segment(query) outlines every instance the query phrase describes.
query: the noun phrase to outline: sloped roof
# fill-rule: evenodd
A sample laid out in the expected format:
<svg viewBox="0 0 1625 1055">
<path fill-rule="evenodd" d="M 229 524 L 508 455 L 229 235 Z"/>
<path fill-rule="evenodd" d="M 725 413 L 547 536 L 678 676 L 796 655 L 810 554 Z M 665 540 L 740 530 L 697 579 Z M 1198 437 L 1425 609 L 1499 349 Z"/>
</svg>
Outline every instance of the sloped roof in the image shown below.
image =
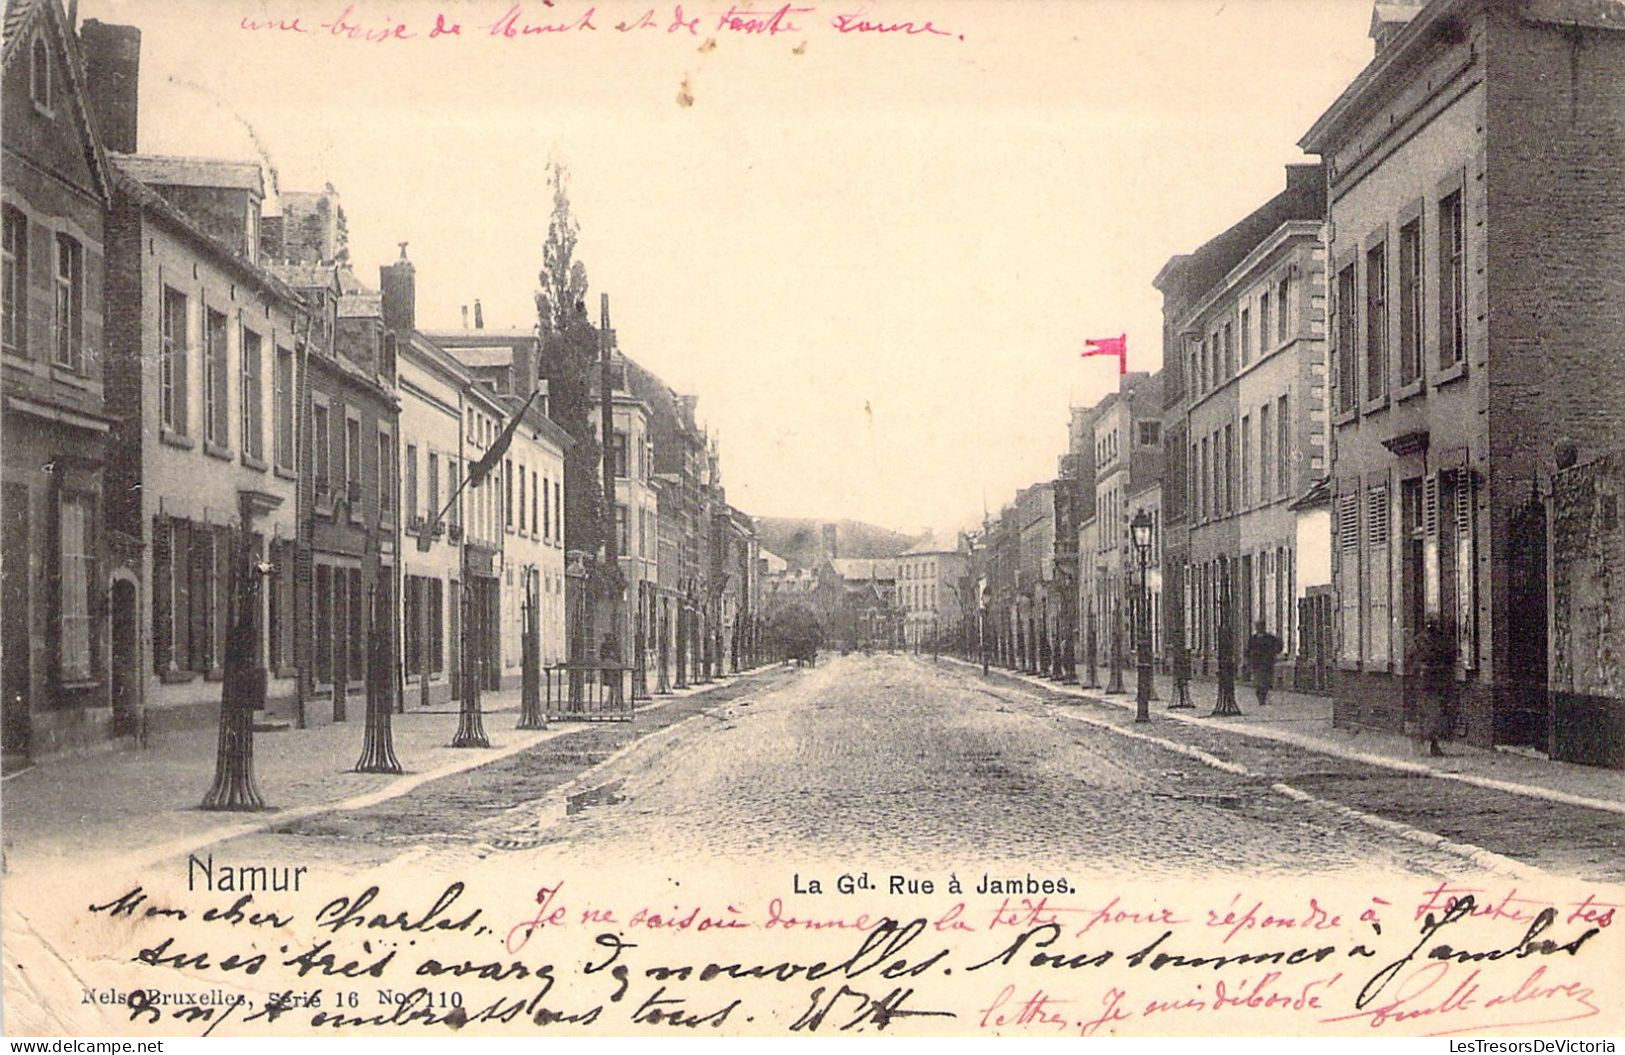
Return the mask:
<svg viewBox="0 0 1625 1055">
<path fill-rule="evenodd" d="M 259 162 L 224 159 L 161 155 L 131 154 L 120 156 L 119 164 L 126 172 L 150 185 L 201 187 L 222 187 L 249 191 L 264 198 L 263 176 Z"/>
<path fill-rule="evenodd" d="M 830 561 L 832 568 L 846 581 L 870 580 L 896 580 L 898 571 L 897 560 L 853 558 L 835 558 Z"/>
<path fill-rule="evenodd" d="M 110 170 L 116 190 L 153 215 L 163 220 L 209 253 L 214 260 L 228 263 L 260 285 L 266 292 L 295 304 L 302 304 L 303 300 L 297 292 L 276 274 L 257 264 L 199 227 L 193 220 L 158 193 L 122 169 L 125 156 L 114 154 Z"/>
<path fill-rule="evenodd" d="M 1304 494 L 1290 503 L 1288 508 L 1292 510 L 1306 509 L 1328 504 L 1330 500 L 1330 482 L 1329 477 L 1322 477 L 1316 481 L 1306 490 Z"/>
<path fill-rule="evenodd" d="M 339 297 L 338 316 L 345 318 L 382 318 L 381 293 L 369 291 L 367 292 L 344 293 Z"/>
<path fill-rule="evenodd" d="M 3 24 L 3 45 L 0 49 L 0 58 L 6 68 L 23 52 L 21 45 L 36 13 L 49 20 L 56 40 L 67 54 L 68 60 L 64 65 L 64 73 L 70 85 L 69 95 L 75 119 L 85 143 L 86 161 L 104 202 L 110 200 L 112 193 L 112 172 L 99 135 L 95 130 L 85 95 L 82 59 L 78 52 L 78 38 L 57 0 L 7 0 Z"/>
<path fill-rule="evenodd" d="M 331 265 L 274 262 L 265 264 L 266 269 L 291 286 L 296 288 L 337 287 L 335 268 Z"/>
</svg>

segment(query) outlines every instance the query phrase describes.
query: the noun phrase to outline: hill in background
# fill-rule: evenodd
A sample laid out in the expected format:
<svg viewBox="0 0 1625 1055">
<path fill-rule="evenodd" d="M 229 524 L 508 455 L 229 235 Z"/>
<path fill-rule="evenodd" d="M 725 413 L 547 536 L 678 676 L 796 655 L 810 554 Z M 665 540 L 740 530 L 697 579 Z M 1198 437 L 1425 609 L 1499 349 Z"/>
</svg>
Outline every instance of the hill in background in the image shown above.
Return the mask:
<svg viewBox="0 0 1625 1055">
<path fill-rule="evenodd" d="M 862 522 L 850 520 L 826 521 L 806 518 L 754 517 L 755 527 L 762 547 L 785 559 L 794 568 L 815 568 L 823 556 L 823 530 L 826 523 L 835 524 L 839 558 L 897 558 L 921 538 Z"/>
</svg>

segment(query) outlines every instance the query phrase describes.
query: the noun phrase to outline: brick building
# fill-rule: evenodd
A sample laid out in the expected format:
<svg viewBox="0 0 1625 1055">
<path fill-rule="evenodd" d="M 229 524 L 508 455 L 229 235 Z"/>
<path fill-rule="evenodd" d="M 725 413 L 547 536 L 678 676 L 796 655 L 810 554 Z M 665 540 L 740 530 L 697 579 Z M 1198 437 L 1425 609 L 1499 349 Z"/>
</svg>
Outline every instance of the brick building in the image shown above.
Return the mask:
<svg viewBox="0 0 1625 1055">
<path fill-rule="evenodd" d="M 103 326 L 104 263 L 112 180 L 87 97 L 79 44 L 56 0 L 11 1 L 5 7 L 3 109 L 3 330 L 0 334 L 0 373 L 3 377 L 3 528 L 0 532 L 4 751 L 9 763 L 136 728 L 141 696 L 138 630 L 141 578 L 127 563 L 139 543 L 111 538 L 103 529 L 107 455 L 112 413 Z"/>
<path fill-rule="evenodd" d="M 1334 581 L 1337 597 L 1336 720 L 1396 729 L 1411 725 L 1416 712 L 1407 642 L 1425 623 L 1437 620 L 1452 643 L 1455 690 L 1464 734 L 1474 742 L 1548 747 L 1546 531 L 1541 501 L 1559 443 L 1573 445 L 1582 458 L 1620 444 L 1625 403 L 1625 328 L 1620 327 L 1619 292 L 1625 282 L 1625 88 L 1625 27 L 1620 4 L 1567 0 L 1435 0 L 1424 5 L 1377 4 L 1373 22 L 1377 54 L 1299 142 L 1327 164 L 1331 234 Z"/>
</svg>

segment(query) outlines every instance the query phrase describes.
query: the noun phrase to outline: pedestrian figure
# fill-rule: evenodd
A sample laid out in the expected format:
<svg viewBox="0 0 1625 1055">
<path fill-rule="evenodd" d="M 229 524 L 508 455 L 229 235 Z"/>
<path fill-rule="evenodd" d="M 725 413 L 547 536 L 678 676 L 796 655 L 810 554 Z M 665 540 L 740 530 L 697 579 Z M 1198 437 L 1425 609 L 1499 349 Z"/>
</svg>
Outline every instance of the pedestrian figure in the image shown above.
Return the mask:
<svg viewBox="0 0 1625 1055">
<path fill-rule="evenodd" d="M 1265 620 L 1258 620 L 1255 633 L 1248 640 L 1246 651 L 1246 662 L 1251 673 L 1256 696 L 1260 707 L 1268 705 L 1268 695 L 1273 686 L 1276 661 L 1282 650 L 1282 642 L 1277 636 L 1267 632 Z"/>
<path fill-rule="evenodd" d="M 1415 639 L 1415 654 L 1411 669 L 1418 680 L 1420 695 L 1420 720 L 1418 728 L 1418 749 L 1425 739 L 1430 756 L 1444 757 L 1439 740 L 1450 736 L 1454 729 L 1455 719 L 1452 691 L 1454 660 L 1450 645 L 1437 618 L 1430 618 Z"/>
<path fill-rule="evenodd" d="M 600 645 L 599 656 L 601 667 L 601 676 L 611 688 L 608 702 L 618 706 L 624 704 L 624 699 L 620 667 L 621 655 L 615 634 L 606 632 Z"/>
<path fill-rule="evenodd" d="M 1174 699 L 1169 709 L 1193 709 L 1189 694 L 1189 686 L 1192 670 L 1189 650 L 1181 645 L 1173 648 Z"/>
</svg>

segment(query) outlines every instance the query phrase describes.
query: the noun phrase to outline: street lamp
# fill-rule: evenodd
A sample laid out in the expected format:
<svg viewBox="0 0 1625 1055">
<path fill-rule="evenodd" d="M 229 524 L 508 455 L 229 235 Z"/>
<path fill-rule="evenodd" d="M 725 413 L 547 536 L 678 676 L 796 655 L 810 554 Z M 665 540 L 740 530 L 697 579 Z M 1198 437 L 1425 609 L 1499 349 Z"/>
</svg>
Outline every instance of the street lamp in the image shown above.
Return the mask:
<svg viewBox="0 0 1625 1055">
<path fill-rule="evenodd" d="M 1139 603 L 1139 617 L 1136 622 L 1137 642 L 1137 667 L 1136 722 L 1148 722 L 1152 682 L 1152 667 L 1150 638 L 1148 624 L 1149 602 L 1147 570 L 1152 541 L 1152 519 L 1148 510 L 1140 509 L 1131 523 L 1132 538 L 1139 557 L 1140 580 Z"/>
</svg>

